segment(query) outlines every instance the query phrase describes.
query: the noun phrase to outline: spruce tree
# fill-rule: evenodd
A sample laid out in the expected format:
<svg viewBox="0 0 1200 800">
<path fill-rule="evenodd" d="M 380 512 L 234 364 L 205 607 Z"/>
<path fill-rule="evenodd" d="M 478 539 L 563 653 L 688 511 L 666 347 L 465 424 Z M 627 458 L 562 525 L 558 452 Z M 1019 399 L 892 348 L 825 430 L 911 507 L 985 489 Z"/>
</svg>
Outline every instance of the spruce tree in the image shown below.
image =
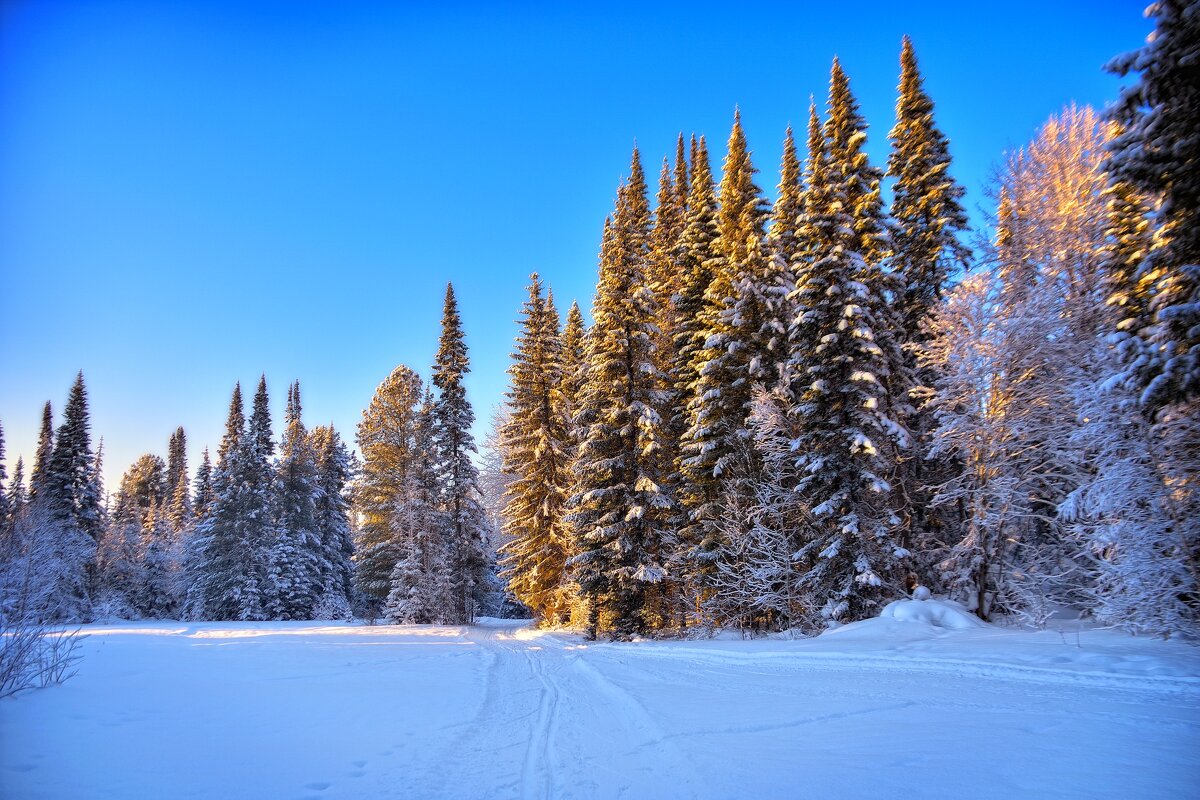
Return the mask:
<svg viewBox="0 0 1200 800">
<path fill-rule="evenodd" d="M 316 490 L 314 498 L 314 516 L 319 534 L 322 555 L 318 563 L 322 568 L 320 597 L 315 614 L 320 619 L 342 618 L 349 616 L 353 594 L 353 532 L 346 492 L 355 472 L 351 454 L 341 439 L 340 434 L 331 426 L 316 426 L 310 434 L 312 448 L 316 456 Z"/>
<path fill-rule="evenodd" d="M 685 437 L 686 466 L 689 477 L 705 490 L 710 504 L 692 516 L 700 531 L 696 562 L 703 572 L 725 540 L 716 522 L 721 513 L 718 502 L 723 492 L 745 491 L 744 481 L 752 477 L 754 463 L 744 464 L 750 435 L 747 422 L 754 383 L 774 383 L 775 364 L 782 358 L 782 329 L 773 333 L 770 298 L 784 286 L 771 272 L 769 259 L 763 248 L 765 205 L 760 191 L 753 181 L 754 169 L 739 115 L 735 116 L 721 183 L 714 277 L 706 292 L 699 318 L 706 342 L 697 353 L 698 375 L 689 407 L 691 425 Z"/>
<path fill-rule="evenodd" d="M 12 542 L 16 528 L 25 513 L 28 500 L 25 483 L 24 468 L 24 460 L 19 456 L 14 467 L 13 475 L 5 492 L 8 515 L 0 524 L 0 542 Z M 2 543 L 0 545 L 0 552 L 4 551 Z"/>
<path fill-rule="evenodd" d="M 427 389 L 415 421 L 412 455 L 392 518 L 401 554 L 390 575 L 390 590 L 384 606 L 384 615 L 390 622 L 402 624 L 455 623 L 456 597 L 450 593 L 452 585 L 447 547 L 452 529 L 449 516 L 439 507 L 440 491 L 434 442 L 435 404 L 431 391 Z"/>
<path fill-rule="evenodd" d="M 209 512 L 213 497 L 212 474 L 212 466 L 208 450 L 206 447 L 202 453 L 201 463 L 197 470 L 194 491 L 194 506 L 193 511 L 196 519 L 202 519 Z"/>
<path fill-rule="evenodd" d="M 510 477 L 503 516 L 508 541 L 502 549 L 502 575 L 512 592 L 541 619 L 553 623 L 565 621 L 570 602 L 566 594 L 565 564 L 570 547 L 563 513 L 570 455 L 566 423 L 561 410 L 562 358 L 558 316 L 550 298 L 543 297 L 541 281 L 534 272 L 522 313 L 521 326 L 509 371 L 512 380 L 506 398 L 510 416 L 499 434 L 504 470 Z"/>
<path fill-rule="evenodd" d="M 397 533 L 393 516 L 403 503 L 408 485 L 408 474 L 416 457 L 415 446 L 423 387 L 420 377 L 407 366 L 399 365 L 378 387 L 357 428 L 357 439 L 363 461 L 361 473 L 354 495 L 356 516 L 359 521 L 355 533 L 355 581 L 367 600 L 380 609 L 391 591 L 393 568 L 405 555 L 405 543 Z"/>
<path fill-rule="evenodd" d="M 44 404 L 38 441 L 30 479 L 29 497 L 32 501 L 42 492 L 49 470 L 50 461 L 53 453 L 53 422 L 51 405 L 49 401 Z"/>
<path fill-rule="evenodd" d="M 4 534 L 8 527 L 9 521 L 12 515 L 12 506 L 9 495 L 10 487 L 5 485 L 8 481 L 4 457 L 4 447 L 3 428 L 0 424 L 0 538 L 3 538 Z"/>
<path fill-rule="evenodd" d="M 768 237 L 772 247 L 772 255 L 782 259 L 784 263 L 790 267 L 797 254 L 797 229 L 801 207 L 802 189 L 801 166 L 794 139 L 792 127 L 789 125 L 786 131 L 780 171 L 780 181 L 777 188 L 777 198 L 772 208 L 770 229 Z"/>
<path fill-rule="evenodd" d="M 570 560 L 582 591 L 590 603 L 588 633 L 594 637 L 602 621 L 611 627 L 614 636 L 625 639 L 661 621 L 654 619 L 647 602 L 652 587 L 664 578 L 662 547 L 671 501 L 663 491 L 663 421 L 658 410 L 664 378 L 656 369 L 654 296 L 644 282 L 648 266 L 650 214 L 639 156 L 635 148 L 629 182 L 621 187 L 601 258 L 600 280 L 594 305 L 594 324 L 590 334 L 589 377 L 582 401 L 590 425 L 575 464 L 576 492 L 572 521 L 578 553 Z"/>
<path fill-rule="evenodd" d="M 803 283 L 797 286 L 795 300 L 800 313 L 793 334 L 792 356 L 784 371 L 791 383 L 787 394 L 799 402 L 785 410 L 792 416 L 792 439 L 785 448 L 795 455 L 792 489 L 812 517 L 811 530 L 805 531 L 794 559 L 801 572 L 797 585 L 826 620 L 858 619 L 871 614 L 880 600 L 897 590 L 899 549 L 891 539 L 896 520 L 890 506 L 889 476 L 895 466 L 897 422 L 892 418 L 886 383 L 890 369 L 886 346 L 877 341 L 888 335 L 879 269 L 867 259 L 880 256 L 879 220 L 869 218 L 878 190 L 862 149 L 863 127 L 843 73 L 835 60 L 831 83 L 829 117 L 822 135 L 810 135 L 809 167 L 800 229 L 801 251 L 813 260 L 803 266 Z"/>
<path fill-rule="evenodd" d="M 1142 330 L 1130 333 L 1142 341 L 1136 353 L 1131 352 L 1124 371 L 1125 381 L 1141 393 L 1140 401 L 1149 415 L 1200 396 L 1200 81 L 1196 76 L 1196 64 L 1200 57 L 1200 11 L 1195 0 L 1157 0 L 1146 9 L 1157 25 L 1144 47 L 1111 60 L 1106 69 L 1120 76 L 1140 72 L 1136 84 L 1125 88 L 1108 114 L 1120 127 L 1106 167 L 1113 183 L 1124 183 L 1158 204 L 1156 215 L 1158 246 L 1148 254 L 1138 271 L 1134 282 L 1150 282 L 1153 288 L 1150 300 L 1151 321 Z"/>
<path fill-rule="evenodd" d="M 317 475 L 316 456 L 303 423 L 299 381 L 289 386 L 284 431 L 278 464 L 274 514 L 277 530 L 270 552 L 270 616 L 275 619 L 311 619 L 322 592 L 321 576 L 328 568 L 324 561 L 316 518 L 315 503 Z"/>
<path fill-rule="evenodd" d="M 48 469 L 48 484 L 53 503 L 63 521 L 73 525 L 97 542 L 100 537 L 103 523 L 102 519 L 100 478 L 95 469 L 95 457 L 90 444 L 90 424 L 85 383 L 81 371 L 73 384 L 64 413 L 64 418 L 54 439 L 54 449 Z"/>
<path fill-rule="evenodd" d="M 186 435 L 182 427 L 178 427 L 169 439 L 166 473 L 166 503 L 165 516 L 175 531 L 181 531 L 189 524 L 192 513 L 192 506 L 188 483 L 186 447 Z"/>
<path fill-rule="evenodd" d="M 915 392 L 932 388 L 937 376 L 929 368 L 917 369 L 917 355 L 928 343 L 927 328 L 948 284 L 954 267 L 966 267 L 970 252 L 958 239 L 967 226 L 967 217 L 960 204 L 964 191 L 949 174 L 950 157 L 947 139 L 933 121 L 933 102 L 925 92 L 910 38 L 903 37 L 900 80 L 895 124 L 889 135 L 892 143 L 887 174 L 895 179 L 891 209 L 891 266 L 904 288 L 895 299 L 897 322 L 896 338 L 904 347 L 905 364 L 912 376 Z M 936 486 L 945 483 L 957 468 L 952 459 L 929 460 L 930 436 L 936 424 L 930 409 L 912 414 L 906 422 L 914 438 L 913 447 L 900 473 L 909 507 L 903 539 L 906 547 L 931 535 L 931 528 L 945 527 L 945 512 L 931 517 L 929 510 Z M 912 402 L 914 408 L 920 404 L 914 395 Z"/>
<path fill-rule="evenodd" d="M 449 517 L 449 539 L 447 548 L 448 594 L 454 599 L 449 621 L 470 623 L 474 618 L 477 595 L 487 589 L 487 558 L 489 533 L 478 482 L 478 470 L 471 456 L 478 451 L 471 430 L 474 420 L 474 411 L 466 396 L 463 380 L 470 368 L 466 344 L 453 288 L 448 283 L 445 298 L 440 341 L 433 368 L 432 382 L 439 391 L 434 407 L 433 441 L 438 457 L 438 472 L 444 508 Z"/>
</svg>

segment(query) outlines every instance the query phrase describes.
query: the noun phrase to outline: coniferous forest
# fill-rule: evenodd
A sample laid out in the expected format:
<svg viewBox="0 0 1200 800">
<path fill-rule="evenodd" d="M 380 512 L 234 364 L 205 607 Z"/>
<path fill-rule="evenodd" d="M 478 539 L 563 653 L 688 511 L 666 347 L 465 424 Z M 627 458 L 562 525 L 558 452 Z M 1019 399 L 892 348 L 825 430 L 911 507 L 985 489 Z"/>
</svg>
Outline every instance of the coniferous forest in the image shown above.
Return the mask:
<svg viewBox="0 0 1200 800">
<path fill-rule="evenodd" d="M 652 182 L 653 158 L 636 149 L 600 232 L 599 277 L 588 317 L 532 274 L 512 354 L 509 388 L 483 455 L 474 440 L 476 413 L 466 393 L 469 326 L 447 286 L 437 351 L 428 379 L 404 364 L 390 371 L 366 406 L 352 443 L 331 426 L 306 425 L 299 381 L 288 386 L 285 419 L 272 421 L 265 375 L 248 399 L 234 386 L 222 440 L 191 470 L 183 427 L 170 434 L 165 457 L 144 454 L 113 487 L 102 487 L 102 447 L 91 428 L 84 374 L 78 374 L 60 415 L 47 402 L 36 452 L 6 475 L 0 431 L 0 614 L 56 623 L 111 619 L 296 620 L 378 617 L 397 623 L 467 623 L 479 616 L 531 614 L 546 626 L 569 625 L 608 639 L 702 634 L 715 628 L 812 633 L 869 617 L 919 588 L 960 601 L 982 619 L 1042 624 L 1063 607 L 1140 634 L 1196 634 L 1200 620 L 1200 80 L 1200 17 L 1195 3 L 1161 2 L 1149 44 L 1108 64 L 1127 86 L 1106 111 L 1068 105 L 998 164 L 985 226 L 970 227 L 950 148 L 910 40 L 901 45 L 894 119 L 869 123 L 837 58 L 802 130 L 786 129 L 778 172 L 754 163 L 751 135 L 735 110 L 722 163 L 714 163 L 705 134 L 681 134 Z M 870 162 L 867 135 L 890 142 L 887 163 Z"/>
</svg>

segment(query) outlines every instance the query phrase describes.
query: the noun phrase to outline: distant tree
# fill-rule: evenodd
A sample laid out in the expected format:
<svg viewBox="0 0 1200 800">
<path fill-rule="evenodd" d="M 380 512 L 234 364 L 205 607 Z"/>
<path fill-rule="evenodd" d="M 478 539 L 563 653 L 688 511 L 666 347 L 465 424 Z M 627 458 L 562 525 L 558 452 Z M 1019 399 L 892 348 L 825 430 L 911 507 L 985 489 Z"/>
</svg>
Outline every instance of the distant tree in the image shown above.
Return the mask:
<svg viewBox="0 0 1200 800">
<path fill-rule="evenodd" d="M 284 431 L 276 473 L 276 486 L 273 511 L 277 530 L 271 545 L 269 574 L 272 593 L 268 603 L 269 615 L 275 619 L 310 619 L 323 592 L 322 577 L 332 567 L 326 562 L 316 518 L 317 473 L 316 454 L 303 423 L 299 381 L 289 386 Z"/>
<path fill-rule="evenodd" d="M 319 535 L 322 556 L 318 563 L 322 567 L 319 599 L 314 614 L 318 619 L 349 617 L 353 592 L 353 528 L 350 517 L 350 504 L 346 493 L 356 471 L 352 456 L 333 426 L 317 426 L 310 433 L 311 446 L 316 457 L 316 490 L 314 496 L 314 517 Z"/>
</svg>

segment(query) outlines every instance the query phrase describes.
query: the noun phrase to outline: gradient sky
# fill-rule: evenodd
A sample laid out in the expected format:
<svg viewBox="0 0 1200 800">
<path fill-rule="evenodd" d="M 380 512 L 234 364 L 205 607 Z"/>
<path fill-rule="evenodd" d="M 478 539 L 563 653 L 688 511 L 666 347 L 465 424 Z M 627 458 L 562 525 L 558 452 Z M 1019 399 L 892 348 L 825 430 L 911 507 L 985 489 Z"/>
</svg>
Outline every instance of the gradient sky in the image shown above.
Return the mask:
<svg viewBox="0 0 1200 800">
<path fill-rule="evenodd" d="M 601 228 L 636 138 L 652 179 L 679 131 L 704 133 L 718 166 L 735 106 L 740 106 L 762 185 L 773 196 L 785 126 L 804 127 L 809 94 L 824 98 L 830 59 L 839 54 L 869 122 L 871 157 L 883 165 L 894 107 L 900 37 L 910 33 L 975 218 L 990 171 L 1006 150 L 1027 141 L 1042 121 L 1071 101 L 1102 106 L 1121 84 L 1100 70 L 1107 58 L 1141 44 L 1151 25 L 1140 15 L 1146 0 L 1073 2 L 681 4 L 673 7 L 610 3 L 407 5 L 403 3 L 6 1 L 0 6 L 0 406 L 10 465 L 33 451 L 41 405 L 50 398 L 58 415 L 76 370 L 84 369 L 90 392 L 94 438 L 104 437 L 109 490 L 139 453 L 164 451 L 174 426 L 186 426 L 193 470 L 201 447 L 217 445 L 234 380 L 252 385 L 265 371 L 278 424 L 289 380 L 301 379 L 308 423 L 334 422 L 348 438 L 378 383 L 400 362 L 429 375 L 446 281 L 455 284 L 474 365 L 467 387 L 483 430 L 505 387 L 510 346 L 529 273 L 537 269 L 552 286 L 564 313 L 572 298 L 590 304 Z"/>
</svg>

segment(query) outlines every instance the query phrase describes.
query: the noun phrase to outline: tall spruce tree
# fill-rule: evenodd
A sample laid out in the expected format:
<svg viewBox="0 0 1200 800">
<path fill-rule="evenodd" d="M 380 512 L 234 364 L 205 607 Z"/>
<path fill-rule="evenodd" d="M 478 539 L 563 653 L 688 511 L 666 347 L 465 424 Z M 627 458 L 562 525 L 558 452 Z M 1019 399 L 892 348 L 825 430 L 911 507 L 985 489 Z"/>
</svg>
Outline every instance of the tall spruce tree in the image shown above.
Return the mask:
<svg viewBox="0 0 1200 800">
<path fill-rule="evenodd" d="M 504 470 L 510 477 L 503 516 L 508 541 L 502 550 L 503 575 L 512 593 L 542 619 L 551 623 L 565 622 L 571 601 L 566 592 L 566 562 L 570 547 L 564 512 L 570 454 L 563 404 L 559 397 L 562 381 L 562 353 L 558 316 L 551 299 L 543 296 L 540 278 L 532 274 L 528 298 L 522 309 L 521 327 L 509 371 L 511 382 L 506 398 L 510 416 L 499 434 Z"/>
<path fill-rule="evenodd" d="M 478 595 L 488 588 L 488 526 L 478 482 L 478 470 L 471 456 L 478 451 L 471 430 L 474 420 L 474 412 L 467 398 L 463 379 L 470 369 L 468 354 L 453 287 L 448 283 L 445 297 L 441 335 L 433 369 L 432 382 L 439 391 L 435 404 L 433 441 L 438 455 L 439 482 L 443 493 L 443 504 L 448 515 L 450 536 L 447 549 L 448 577 L 448 594 L 454 599 L 449 621 L 462 623 L 473 621 Z"/>
<path fill-rule="evenodd" d="M 322 550 L 315 509 L 317 478 L 316 454 L 302 420 L 302 409 L 299 381 L 289 386 L 284 431 L 277 468 L 277 486 L 274 512 L 277 529 L 270 553 L 270 583 L 272 591 L 268 606 L 271 617 L 277 619 L 311 619 L 323 589 L 321 577 L 328 569 Z"/>
<path fill-rule="evenodd" d="M 876 174 L 863 153 L 864 128 L 843 72 L 835 60 L 831 77 L 829 113 L 822 135 L 810 134 L 809 164 L 800 232 L 801 251 L 813 260 L 803 266 L 803 282 L 797 285 L 795 300 L 800 313 L 793 331 L 792 357 L 784 372 L 792 382 L 788 394 L 798 402 L 787 410 L 794 422 L 787 450 L 794 454 L 794 492 L 813 517 L 794 559 L 801 572 L 798 587 L 827 620 L 857 619 L 871 614 L 879 601 L 899 588 L 898 559 L 904 554 L 891 539 L 896 520 L 890 506 L 889 477 L 895 466 L 898 423 L 893 419 L 886 384 L 890 371 L 886 308 L 878 266 L 867 259 L 881 257 L 880 220 L 871 216 L 878 207 Z"/>
<path fill-rule="evenodd" d="M 1151 284 L 1150 319 L 1141 330 L 1128 332 L 1141 342 L 1136 352 L 1127 346 L 1125 381 L 1141 392 L 1140 403 L 1152 415 L 1171 405 L 1200 397 L 1200 84 L 1195 69 L 1200 56 L 1200 6 L 1193 0 L 1157 0 L 1146 9 L 1155 20 L 1155 29 L 1142 48 L 1115 58 L 1106 67 L 1121 77 L 1138 71 L 1138 82 L 1124 89 L 1109 114 L 1121 129 L 1110 145 L 1110 157 L 1106 165 L 1113 183 L 1124 183 L 1158 204 L 1156 218 L 1158 246 L 1148 254 L 1132 280 Z"/>
<path fill-rule="evenodd" d="M 895 125 L 889 134 L 892 144 L 887 174 L 895 179 L 891 209 L 891 265 L 904 289 L 895 299 L 898 341 L 905 347 L 904 358 L 916 391 L 928 391 L 937 377 L 928 366 L 918 369 L 917 354 L 929 343 L 928 326 L 948 284 L 954 267 L 966 267 L 971 252 L 958 239 L 967 226 L 967 216 L 959 203 L 965 191 L 949 174 L 950 158 L 947 139 L 933 121 L 934 104 L 925 91 L 910 38 L 903 38 Z M 952 458 L 930 460 L 931 433 L 936 424 L 930 409 L 913 413 L 906 422 L 915 440 L 899 474 L 907 504 L 902 540 L 906 547 L 935 535 L 931 530 L 946 526 L 946 510 L 932 516 L 929 510 L 936 486 L 945 483 L 958 468 Z M 912 399 L 914 409 L 921 404 L 915 395 Z"/>
<path fill-rule="evenodd" d="M 409 482 L 408 474 L 417 455 L 416 444 L 423 388 L 421 378 L 408 366 L 398 365 L 378 387 L 357 428 L 357 439 L 363 460 L 361 473 L 354 492 L 355 511 L 358 521 L 355 533 L 355 576 L 358 586 L 369 602 L 380 608 L 391 592 L 393 568 L 405 557 L 405 542 L 397 531 L 394 515 L 404 502 Z"/>
<path fill-rule="evenodd" d="M 314 498 L 314 516 L 319 537 L 322 556 L 317 563 L 322 567 L 320 593 L 316 613 L 318 619 L 344 618 L 350 614 L 353 591 L 353 531 L 350 515 L 350 507 L 346 492 L 355 472 L 352 456 L 336 430 L 330 426 L 315 426 L 310 435 L 311 445 L 316 457 L 316 490 Z"/>
<path fill-rule="evenodd" d="M 50 461 L 53 455 L 54 437 L 51 403 L 47 401 L 43 407 L 39 436 L 30 478 L 29 496 L 32 501 L 42 492 L 49 470 Z"/>
<path fill-rule="evenodd" d="M 175 531 L 182 531 L 190 522 L 192 511 L 191 495 L 189 491 L 186 448 L 187 444 L 186 435 L 183 427 L 178 427 L 169 440 L 166 473 L 166 498 L 165 517 Z"/>
<path fill-rule="evenodd" d="M 202 518 L 209 512 L 213 497 L 212 474 L 212 466 L 209 452 L 206 447 L 202 453 L 201 462 L 195 478 L 193 513 L 197 519 Z"/>
<path fill-rule="evenodd" d="M 615 214 L 606 232 L 590 337 L 589 378 L 582 401 L 589 425 L 574 468 L 577 483 L 572 518 L 578 553 L 570 560 L 584 596 L 590 601 L 588 631 L 593 638 L 602 623 L 610 627 L 614 636 L 625 639 L 658 623 L 646 601 L 664 575 L 662 547 L 671 501 L 663 491 L 663 421 L 659 411 L 664 377 L 656 369 L 654 296 L 644 282 L 648 266 L 650 215 L 640 158 L 635 147 L 629 181 L 619 189 Z"/>
<path fill-rule="evenodd" d="M 391 622 L 402 624 L 456 623 L 456 598 L 453 594 L 448 548 L 451 532 L 450 517 L 440 506 L 440 488 L 433 434 L 435 423 L 435 405 L 431 390 L 427 389 L 415 422 L 412 456 L 393 516 L 393 522 L 400 545 L 401 556 L 392 570 L 390 588 L 383 612 Z"/>
<path fill-rule="evenodd" d="M 752 177 L 756 173 L 738 113 L 730 135 L 721 184 L 714 276 L 708 287 L 700 313 L 700 323 L 705 335 L 704 345 L 697 353 L 697 378 L 689 406 L 691 425 L 685 437 L 686 472 L 706 493 L 709 503 L 693 515 L 693 523 L 699 526 L 698 563 L 703 572 L 725 540 L 716 521 L 721 514 L 719 501 L 723 493 L 745 490 L 745 481 L 753 476 L 754 466 L 747 462 L 750 435 L 747 422 L 753 384 L 770 382 L 782 352 L 782 337 L 772 336 L 768 295 L 783 287 L 770 272 L 770 261 L 763 247 L 766 204 Z"/>
<path fill-rule="evenodd" d="M 10 486 L 6 486 L 8 480 L 4 458 L 4 447 L 3 428 L 0 424 L 0 538 L 3 538 L 12 514 L 12 507 L 9 495 Z"/>
</svg>

